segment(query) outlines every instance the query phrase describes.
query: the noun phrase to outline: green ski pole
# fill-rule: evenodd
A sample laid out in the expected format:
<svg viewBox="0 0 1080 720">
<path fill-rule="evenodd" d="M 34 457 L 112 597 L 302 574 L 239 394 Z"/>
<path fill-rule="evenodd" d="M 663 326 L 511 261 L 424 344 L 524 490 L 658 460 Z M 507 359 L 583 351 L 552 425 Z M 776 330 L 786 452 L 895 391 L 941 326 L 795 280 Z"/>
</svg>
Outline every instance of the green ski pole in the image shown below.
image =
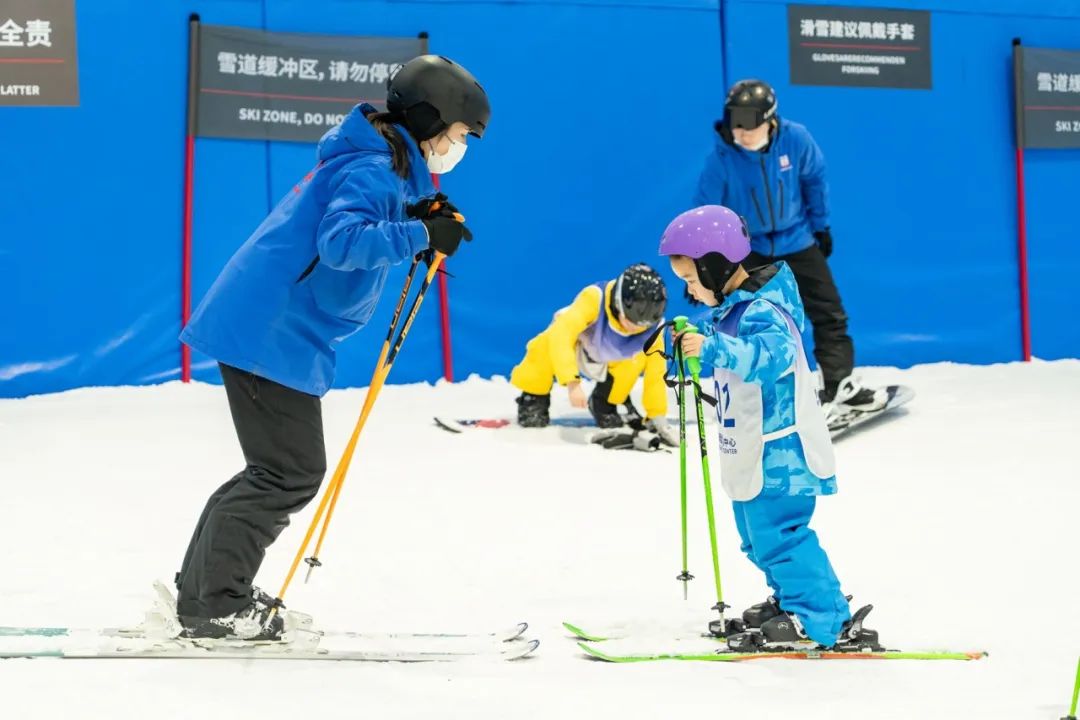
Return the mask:
<svg viewBox="0 0 1080 720">
<path fill-rule="evenodd" d="M 700 385 L 701 364 L 698 357 L 686 358 L 686 366 L 690 373 L 694 391 L 700 449 L 711 552 L 718 603 L 711 608 L 719 612 L 719 619 L 709 622 L 709 632 L 718 637 L 726 637 L 726 624 L 723 613 L 729 606 L 724 602 L 723 598 L 715 524 L 715 516 L 714 512 L 703 409 L 702 392 Z M 676 332 L 696 333 L 698 328 L 688 323 L 686 317 L 681 316 L 675 319 Z"/>
<path fill-rule="evenodd" d="M 1069 715 L 1061 720 L 1077 720 L 1076 716 L 1078 703 L 1078 698 L 1080 698 L 1080 661 L 1078 661 L 1076 677 L 1074 687 Z"/>
<path fill-rule="evenodd" d="M 677 376 L 678 382 L 676 394 L 679 411 L 680 480 L 681 520 L 682 572 L 676 579 L 683 583 L 684 595 L 684 600 L 688 599 L 688 582 L 694 578 L 688 571 L 687 514 L 687 474 L 686 451 L 687 446 L 686 429 L 686 404 L 684 360 L 680 345 L 676 344 L 673 350 L 678 368 Z M 680 321 L 684 327 L 688 318 L 681 316 L 675 319 L 676 330 L 680 328 Z"/>
</svg>

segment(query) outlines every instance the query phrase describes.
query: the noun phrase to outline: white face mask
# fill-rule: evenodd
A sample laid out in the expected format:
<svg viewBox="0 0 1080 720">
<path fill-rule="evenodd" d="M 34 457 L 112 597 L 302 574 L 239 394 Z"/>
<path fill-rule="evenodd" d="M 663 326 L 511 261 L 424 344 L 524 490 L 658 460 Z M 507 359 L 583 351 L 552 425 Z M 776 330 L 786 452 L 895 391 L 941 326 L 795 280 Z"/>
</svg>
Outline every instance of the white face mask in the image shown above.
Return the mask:
<svg viewBox="0 0 1080 720">
<path fill-rule="evenodd" d="M 450 146 L 446 154 L 440 155 L 432 149 L 426 160 L 430 172 L 434 174 L 444 174 L 450 172 L 464 156 L 467 148 L 466 144 L 450 139 Z M 434 148 L 434 141 L 431 146 Z"/>
<path fill-rule="evenodd" d="M 767 133 L 764 138 L 760 142 L 753 145 L 749 145 L 738 142 L 741 147 L 749 151 L 756 151 L 760 150 L 766 146 L 769 142 L 769 137 Z"/>
</svg>

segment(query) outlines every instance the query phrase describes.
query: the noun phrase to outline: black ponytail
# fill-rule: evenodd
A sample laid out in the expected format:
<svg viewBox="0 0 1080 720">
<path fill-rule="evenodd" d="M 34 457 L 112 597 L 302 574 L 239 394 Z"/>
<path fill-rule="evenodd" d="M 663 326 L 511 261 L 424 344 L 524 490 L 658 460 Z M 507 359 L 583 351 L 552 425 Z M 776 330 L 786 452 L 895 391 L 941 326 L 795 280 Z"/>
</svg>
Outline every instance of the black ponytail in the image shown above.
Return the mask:
<svg viewBox="0 0 1080 720">
<path fill-rule="evenodd" d="M 407 143 L 396 125 L 404 124 L 404 118 L 400 113 L 380 112 L 368 115 L 367 119 L 389 145 L 392 157 L 392 166 L 395 173 L 403 179 L 408 178 L 410 171 L 410 160 Z"/>
</svg>

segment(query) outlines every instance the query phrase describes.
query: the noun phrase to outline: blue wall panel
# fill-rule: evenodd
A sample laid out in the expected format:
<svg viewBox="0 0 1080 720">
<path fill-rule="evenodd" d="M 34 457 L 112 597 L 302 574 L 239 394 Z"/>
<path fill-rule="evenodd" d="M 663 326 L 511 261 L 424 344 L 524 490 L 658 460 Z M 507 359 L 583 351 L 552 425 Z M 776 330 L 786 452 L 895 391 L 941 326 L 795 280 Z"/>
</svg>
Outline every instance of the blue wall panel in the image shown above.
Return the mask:
<svg viewBox="0 0 1080 720">
<path fill-rule="evenodd" d="M 1014 169 L 1011 109 L 1010 41 L 1018 35 L 1030 46 L 1078 47 L 1080 9 L 1065 0 L 1030 5 L 1011 0 L 886 3 L 932 11 L 933 90 L 924 91 L 790 86 L 784 3 L 767 0 L 599 0 L 592 2 L 391 2 L 368 0 L 204 0 L 77 2 L 81 105 L 76 108 L 2 108 L 0 120 L 5 136 L 20 139 L 0 152 L 0 267 L 8 280 L 0 289 L 0 396 L 17 396 L 89 385 L 140 384 L 178 378 L 179 272 L 188 13 L 199 12 L 204 22 L 305 32 L 406 35 L 428 30 L 432 50 L 456 58 L 476 73 L 491 92 L 494 112 L 490 132 L 445 181 L 445 189 L 466 213 L 477 240 L 450 263 L 456 374 L 507 374 L 530 337 L 586 283 L 612 276 L 631 261 L 655 261 L 657 238 L 668 220 L 685 208 L 721 110 L 725 82 L 750 74 L 767 78 L 780 92 L 781 113 L 808 125 L 825 152 L 830 167 L 836 252 L 832 263 L 852 319 L 859 363 L 908 365 L 928 361 L 996 362 L 1019 357 Z M 193 285 L 196 301 L 266 212 L 313 164 L 313 145 L 203 139 L 197 141 Z M 1076 304 L 1067 273 L 1080 262 L 1072 200 L 1080 153 L 1043 150 L 1026 153 L 1034 352 L 1045 358 L 1080 356 L 1080 324 L 1071 320 Z M 366 384 L 404 273 L 397 272 L 371 325 L 341 347 L 339 385 Z M 397 382 L 433 380 L 441 373 L 436 300 L 430 296 L 391 379 Z M 195 355 L 197 379 L 217 380 L 212 360 Z M 674 296 L 682 291 L 665 268 Z"/>
<path fill-rule="evenodd" d="M 829 165 L 836 250 L 831 263 L 850 315 L 859 364 L 905 364 L 941 360 L 984 363 L 1017 359 L 1020 355 L 1015 170 L 1012 113 L 1011 41 L 1018 35 L 1028 44 L 1068 47 L 1080 34 L 1080 21 L 999 14 L 1028 11 L 1017 2 L 931 4 L 933 89 L 909 90 L 792 86 L 789 82 L 787 37 L 783 32 L 761 32 L 761 28 L 783 29 L 787 12 L 785 3 L 736 0 L 725 4 L 728 77 L 762 76 L 777 86 L 781 114 L 807 125 L 822 147 Z M 1067 175 L 1080 172 L 1080 154 L 1067 151 L 1029 151 L 1029 232 L 1031 245 L 1035 354 L 1046 358 L 1080 355 L 1080 335 L 1066 315 L 1064 264 L 1054 267 L 1053 256 L 1059 251 L 1076 260 L 1077 249 L 1067 238 L 1076 223 L 1051 205 L 1062 200 Z M 1047 3 L 1049 14 L 1077 10 L 1075 4 Z M 927 8 L 925 4 L 901 2 L 889 6 Z M 1064 333 L 1050 330 L 1069 322 Z"/>
<path fill-rule="evenodd" d="M 258 24 L 262 1 L 199 2 L 112 0 L 77 3 L 80 106 L 72 108 L 0 108 L 0 126 L 6 141 L 0 157 L 0 266 L 6 279 L 0 294 L 0 396 L 18 396 L 90 385 L 142 384 L 177 377 L 179 360 L 181 230 L 188 14 L 200 11 L 209 23 Z M 204 231 L 230 218 L 224 210 L 201 219 Z M 257 174 L 240 172 L 232 184 L 262 183 Z"/>
<path fill-rule="evenodd" d="M 429 31 L 431 51 L 454 57 L 478 76 L 492 97 L 493 121 L 482 142 L 474 140 L 463 163 L 444 179 L 443 188 L 465 213 L 477 239 L 452 260 L 450 286 L 456 373 L 508 374 L 529 337 L 544 327 L 556 309 L 569 303 L 584 284 L 613 275 L 633 261 L 655 259 L 659 233 L 689 196 L 696 173 L 696 149 L 684 139 L 711 121 L 723 101 L 715 91 L 721 68 L 717 8 L 616 7 L 560 4 L 401 3 L 267 0 L 268 29 L 406 36 Z M 338 384 L 366 384 L 386 329 L 400 281 L 392 278 L 379 310 L 368 327 L 341 347 Z M 397 382 L 435 379 L 441 370 L 437 306 L 431 296 L 391 377 Z M 272 179 L 275 195 L 283 194 L 311 165 L 311 151 L 274 146 Z"/>
</svg>

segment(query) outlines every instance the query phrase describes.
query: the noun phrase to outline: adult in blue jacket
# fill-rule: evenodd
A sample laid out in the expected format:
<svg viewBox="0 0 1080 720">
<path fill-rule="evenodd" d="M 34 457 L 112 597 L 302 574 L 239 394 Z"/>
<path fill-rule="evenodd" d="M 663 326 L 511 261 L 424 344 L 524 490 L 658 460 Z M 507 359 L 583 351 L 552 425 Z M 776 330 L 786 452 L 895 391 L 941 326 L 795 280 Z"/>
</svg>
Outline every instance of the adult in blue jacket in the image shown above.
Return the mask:
<svg viewBox="0 0 1080 720">
<path fill-rule="evenodd" d="M 826 259 L 831 255 L 833 245 L 829 222 L 828 192 L 824 156 L 805 126 L 778 117 L 775 91 L 765 82 L 751 79 L 737 82 L 728 92 L 723 119 L 716 123 L 717 139 L 715 150 L 708 155 L 692 204 L 698 206 L 711 204 L 729 207 L 746 219 L 751 235 L 752 253 L 745 263 L 751 268 L 783 260 L 795 274 L 801 299 L 813 328 L 814 352 L 824 380 L 820 398 L 829 416 L 841 415 L 847 407 L 873 411 L 887 402 L 886 391 L 862 387 L 853 375 L 854 349 L 847 327 L 848 318 Z"/>
<path fill-rule="evenodd" d="M 444 57 L 429 55 L 410 60 L 388 83 L 387 112 L 362 103 L 319 141 L 316 168 L 295 185 L 229 261 L 182 332 L 181 341 L 218 361 L 246 467 L 211 495 L 195 529 L 176 580 L 178 592 L 177 612 L 186 636 L 254 640 L 280 640 L 283 629 L 282 614 L 271 612 L 274 602 L 252 586 L 266 550 L 289 523 L 289 516 L 303 508 L 317 493 L 326 469 L 320 400 L 334 381 L 336 345 L 365 325 L 378 303 L 390 268 L 431 249 L 451 256 L 469 233 L 448 201 L 436 203 L 431 174 L 448 172 L 465 155 L 467 135 L 482 137 L 491 113 L 485 92 L 468 71 Z"/>
</svg>

